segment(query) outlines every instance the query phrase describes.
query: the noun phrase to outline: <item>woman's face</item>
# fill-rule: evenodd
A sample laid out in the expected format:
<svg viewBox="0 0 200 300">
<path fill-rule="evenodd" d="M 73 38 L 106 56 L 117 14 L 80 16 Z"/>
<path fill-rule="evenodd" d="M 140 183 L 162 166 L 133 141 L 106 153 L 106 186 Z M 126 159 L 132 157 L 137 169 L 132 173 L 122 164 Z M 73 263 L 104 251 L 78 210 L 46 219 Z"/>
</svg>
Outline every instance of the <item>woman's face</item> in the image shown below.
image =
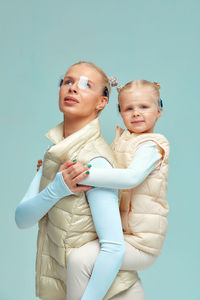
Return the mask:
<svg viewBox="0 0 200 300">
<path fill-rule="evenodd" d="M 59 108 L 62 113 L 67 117 L 72 118 L 78 118 L 91 120 L 96 118 L 98 114 L 98 111 L 103 109 L 108 101 L 107 97 L 103 96 L 103 87 L 102 76 L 98 71 L 91 67 L 86 64 L 81 64 L 70 67 L 66 73 L 62 84 L 60 88 L 59 97 Z"/>
</svg>

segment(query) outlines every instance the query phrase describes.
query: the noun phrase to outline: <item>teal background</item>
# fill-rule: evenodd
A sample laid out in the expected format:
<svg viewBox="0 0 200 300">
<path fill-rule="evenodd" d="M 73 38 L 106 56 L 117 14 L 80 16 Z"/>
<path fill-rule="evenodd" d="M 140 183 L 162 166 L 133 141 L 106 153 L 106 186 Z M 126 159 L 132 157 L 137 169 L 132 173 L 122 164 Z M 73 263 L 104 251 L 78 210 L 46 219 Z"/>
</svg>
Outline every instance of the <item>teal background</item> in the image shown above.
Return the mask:
<svg viewBox="0 0 200 300">
<path fill-rule="evenodd" d="M 1 116 L 0 121 L 1 143 L 1 206 L 0 213 L 1 231 L 0 262 L 0 300 L 35 300 L 34 287 L 34 270 L 36 247 L 37 226 L 30 229 L 20 230 L 15 226 L 14 215 L 15 209 L 25 193 L 35 173 L 37 160 L 42 157 L 49 143 L 44 134 L 62 120 L 62 116 L 58 109 L 58 80 L 71 64 L 81 60 L 93 61 L 109 75 L 117 76 L 121 85 L 131 80 L 141 78 L 161 82 L 161 96 L 164 102 L 164 113 L 157 125 L 156 131 L 163 133 L 170 141 L 171 149 L 168 201 L 170 205 L 169 228 L 163 252 L 153 267 L 140 273 L 143 282 L 147 300 L 189 299 L 196 300 L 200 299 L 199 277 L 200 263 L 199 219 L 200 205 L 198 189 L 199 183 L 199 108 L 199 79 L 200 21 L 199 17 L 200 1 L 177 1 L 139 0 L 63 1 L 41 0 L 29 1 L 25 0 L 13 1 L 9 0 L 1 4 L 0 19 L 1 42 L 0 53 L 0 82 Z M 123 125 L 116 108 L 118 94 L 113 90 L 109 105 L 101 115 L 102 133 L 109 143 L 113 140 L 115 124 Z"/>
</svg>

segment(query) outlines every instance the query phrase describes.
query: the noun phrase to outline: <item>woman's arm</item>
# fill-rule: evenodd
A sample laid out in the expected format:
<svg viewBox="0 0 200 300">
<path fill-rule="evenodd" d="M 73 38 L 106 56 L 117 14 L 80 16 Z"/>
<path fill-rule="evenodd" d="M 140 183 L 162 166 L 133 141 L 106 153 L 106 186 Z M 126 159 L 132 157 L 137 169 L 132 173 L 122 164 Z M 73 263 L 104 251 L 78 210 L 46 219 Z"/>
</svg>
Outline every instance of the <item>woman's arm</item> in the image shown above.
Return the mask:
<svg viewBox="0 0 200 300">
<path fill-rule="evenodd" d="M 89 176 L 80 182 L 81 185 L 89 185 L 97 187 L 113 188 L 118 189 L 126 189 L 133 188 L 140 184 L 157 166 L 162 156 L 159 151 L 156 144 L 152 141 L 148 141 L 141 144 L 138 148 L 131 163 L 127 169 L 104 169 L 104 167 L 100 165 L 100 168 L 91 168 Z M 100 160 L 102 158 L 97 158 Z"/>
<path fill-rule="evenodd" d="M 42 166 L 38 172 L 37 172 L 30 185 L 27 192 L 22 200 L 17 207 L 15 213 L 15 220 L 18 227 L 22 229 L 30 227 L 36 224 L 55 204 L 62 198 L 73 193 L 68 189 L 68 188 L 64 181 L 62 176 L 62 172 L 57 173 L 53 182 L 48 185 L 44 190 L 39 193 L 39 189 L 42 172 Z"/>
<path fill-rule="evenodd" d="M 22 229 L 30 227 L 34 225 L 62 198 L 70 195 L 74 193 L 77 193 L 89 190 L 92 187 L 77 185 L 80 180 L 79 178 L 83 179 L 88 175 L 84 173 L 79 176 L 74 178 L 73 171 L 73 166 L 76 162 L 65 162 L 65 163 L 61 165 L 54 179 L 45 189 L 40 192 L 39 191 L 40 182 L 42 174 L 42 166 L 39 170 L 31 183 L 27 192 L 22 200 L 17 207 L 15 213 L 15 220 L 18 227 Z M 87 166 L 82 166 L 78 169 L 82 172 L 88 169 Z"/>
<path fill-rule="evenodd" d="M 124 256 L 125 250 L 121 221 L 118 203 L 118 194 L 117 190 L 97 188 L 86 192 L 94 223 L 101 247 L 90 279 L 87 287 L 81 300 L 99 300 L 103 299 L 114 280 L 120 268 Z M 102 165 L 105 171 L 107 171 L 112 169 L 111 165 L 106 160 L 101 158 L 101 160 L 95 159 L 91 161 L 94 169 Z"/>
</svg>

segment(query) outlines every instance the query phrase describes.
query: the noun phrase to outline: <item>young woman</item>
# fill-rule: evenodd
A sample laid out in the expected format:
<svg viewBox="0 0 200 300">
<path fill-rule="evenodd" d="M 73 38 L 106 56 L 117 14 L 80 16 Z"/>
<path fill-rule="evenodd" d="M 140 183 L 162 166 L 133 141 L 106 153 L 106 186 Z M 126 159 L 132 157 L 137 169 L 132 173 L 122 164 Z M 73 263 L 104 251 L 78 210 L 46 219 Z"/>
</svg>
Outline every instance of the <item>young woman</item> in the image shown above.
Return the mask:
<svg viewBox="0 0 200 300">
<path fill-rule="evenodd" d="M 43 300 L 65 300 L 66 296 L 68 300 L 73 300 L 67 285 L 66 270 L 71 252 L 74 248 L 78 248 L 98 237 L 101 245 L 101 249 L 94 267 L 91 278 L 91 289 L 89 285 L 87 291 L 81 299 L 102 299 L 114 281 L 115 282 L 104 299 L 109 299 L 113 296 L 126 290 L 138 280 L 137 272 L 121 272 L 117 275 L 123 259 L 125 251 L 124 242 L 119 211 L 117 191 L 113 189 L 93 189 L 89 187 L 77 186 L 75 181 L 71 184 L 69 175 L 63 170 L 72 164 L 62 165 L 67 160 L 75 158 L 86 164 L 90 163 L 98 165 L 98 157 L 103 158 L 104 168 L 109 169 L 116 165 L 111 151 L 109 147 L 101 136 L 99 124 L 97 117 L 107 103 L 110 91 L 109 81 L 104 72 L 92 63 L 80 62 L 69 68 L 61 85 L 59 95 L 59 107 L 65 120 L 47 133 L 47 137 L 54 143 L 46 152 L 44 159 L 43 166 L 33 180 L 28 191 L 16 210 L 16 223 L 21 228 L 27 228 L 39 222 L 38 242 L 36 268 L 36 295 Z M 98 278 L 102 278 L 102 270 L 105 274 L 100 286 Z M 94 285 L 99 289 L 94 291 L 93 286 Z M 110 211 L 114 215 L 110 219 Z M 88 190 L 86 198 L 84 191 Z"/>
</svg>

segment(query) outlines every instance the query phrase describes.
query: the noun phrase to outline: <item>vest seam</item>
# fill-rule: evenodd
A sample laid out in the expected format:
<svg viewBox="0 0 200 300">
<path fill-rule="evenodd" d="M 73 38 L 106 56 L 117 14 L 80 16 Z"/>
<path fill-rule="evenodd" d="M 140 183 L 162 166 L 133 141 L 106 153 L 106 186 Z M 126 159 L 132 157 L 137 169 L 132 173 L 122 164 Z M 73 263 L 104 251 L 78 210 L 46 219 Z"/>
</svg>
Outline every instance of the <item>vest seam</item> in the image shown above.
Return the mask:
<svg viewBox="0 0 200 300">
<path fill-rule="evenodd" d="M 49 254 L 42 253 L 41 257 L 42 256 L 43 256 L 53 259 L 51 260 L 55 260 L 53 261 L 59 265 L 59 267 L 64 268 L 64 266 L 59 263 L 54 257 Z M 45 276 L 45 275 L 44 274 L 44 276 Z"/>
<path fill-rule="evenodd" d="M 124 235 L 131 236 L 136 236 L 136 234 L 141 234 L 139 233 L 143 234 L 144 233 L 145 234 L 146 233 L 150 234 L 149 233 L 162 236 L 165 237 L 165 234 L 158 233 L 158 232 L 144 231 L 140 231 L 138 232 L 134 231 L 134 233 L 128 233 L 124 232 Z"/>
<path fill-rule="evenodd" d="M 47 235 L 50 241 L 57 247 L 62 249 L 66 248 L 64 246 L 64 240 L 62 240 L 63 242 L 63 246 L 59 246 L 59 245 L 55 243 L 49 235 L 47 231 Z"/>
<path fill-rule="evenodd" d="M 55 277 L 43 275 L 40 275 L 40 277 L 49 278 L 53 280 L 55 280 L 62 281 L 65 285 L 65 283 L 61 278 L 59 279 Z"/>
<path fill-rule="evenodd" d="M 158 215 L 160 217 L 164 217 L 162 218 L 166 219 L 166 217 L 161 215 L 158 213 L 151 213 L 145 212 L 147 215 Z M 136 212 L 133 211 L 135 210 L 130 211 L 135 213 L 133 214 L 138 215 L 144 214 L 144 213 L 144 212 Z M 125 210 L 121 210 L 123 212 L 127 212 Z"/>
<path fill-rule="evenodd" d="M 144 251 L 144 252 L 152 254 L 157 256 L 160 255 L 161 251 L 162 252 L 160 248 L 153 248 L 148 246 L 148 247 L 144 245 L 138 243 L 134 241 L 133 243 L 127 240 L 127 244 L 128 243 L 134 246 L 134 248 L 136 244 L 138 249 L 139 250 Z M 146 248 L 148 248 L 148 251 L 150 247 L 150 252 L 149 250 L 148 252 Z M 146 251 L 144 249 L 145 247 Z M 157 254 L 154 253 L 156 252 Z M 151 250 L 152 248 L 152 252 Z"/>
<path fill-rule="evenodd" d="M 63 229 L 52 222 L 51 218 L 48 217 L 48 221 L 55 227 L 62 231 L 62 232 L 66 233 L 65 229 L 64 231 Z M 63 210 L 62 209 L 62 211 L 63 211 Z"/>
</svg>

